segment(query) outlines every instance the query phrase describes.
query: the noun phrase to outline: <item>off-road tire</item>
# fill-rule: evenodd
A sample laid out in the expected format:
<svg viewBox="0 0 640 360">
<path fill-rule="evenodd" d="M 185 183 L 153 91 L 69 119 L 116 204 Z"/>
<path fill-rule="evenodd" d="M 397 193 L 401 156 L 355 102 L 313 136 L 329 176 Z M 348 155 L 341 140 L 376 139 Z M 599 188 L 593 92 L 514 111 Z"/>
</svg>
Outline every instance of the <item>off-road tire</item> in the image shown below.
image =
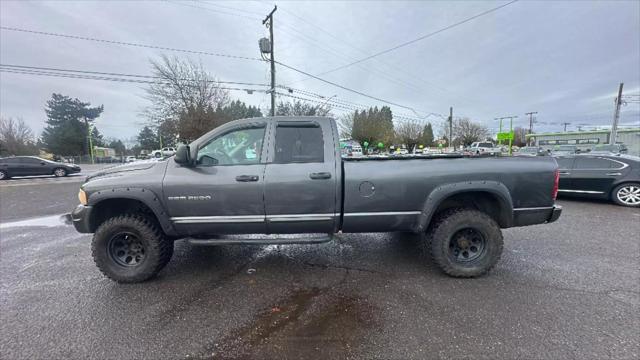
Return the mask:
<svg viewBox="0 0 640 360">
<path fill-rule="evenodd" d="M 0 180 L 6 180 L 10 178 L 9 173 L 4 170 L 0 170 Z"/>
<path fill-rule="evenodd" d="M 149 279 L 156 275 L 170 260 L 173 253 L 173 242 L 167 239 L 157 224 L 147 217 L 137 214 L 126 214 L 108 219 L 100 225 L 94 234 L 92 242 L 92 256 L 99 270 L 107 277 L 119 283 L 138 283 Z M 110 242 L 115 237 L 125 232 L 132 234 L 138 238 L 140 243 L 144 246 L 144 257 L 140 263 L 134 266 L 125 266 L 118 263 L 110 252 Z"/>
<path fill-rule="evenodd" d="M 640 188 L 640 183 L 625 183 L 619 185 L 612 190 L 611 197 L 612 201 L 618 205 L 628 207 L 640 207 L 640 203 L 636 203 L 634 200 L 637 195 Z M 619 198 L 619 192 L 624 191 L 626 187 L 627 194 L 633 189 L 634 198 L 632 199 L 627 198 L 627 203 Z"/>
<path fill-rule="evenodd" d="M 62 168 L 57 168 L 53 170 L 53 175 L 57 177 L 63 177 L 67 176 L 68 173 L 66 169 Z"/>
<path fill-rule="evenodd" d="M 436 264 L 447 274 L 453 277 L 461 277 L 465 278 L 481 276 L 493 268 L 499 260 L 503 249 L 503 238 L 499 225 L 488 215 L 480 211 L 472 209 L 452 209 L 438 215 L 429 229 L 427 235 L 432 257 Z M 472 260 L 459 261 L 452 253 L 452 238 L 461 231 L 468 231 L 465 229 L 471 229 L 481 235 L 484 239 L 483 252 Z"/>
</svg>

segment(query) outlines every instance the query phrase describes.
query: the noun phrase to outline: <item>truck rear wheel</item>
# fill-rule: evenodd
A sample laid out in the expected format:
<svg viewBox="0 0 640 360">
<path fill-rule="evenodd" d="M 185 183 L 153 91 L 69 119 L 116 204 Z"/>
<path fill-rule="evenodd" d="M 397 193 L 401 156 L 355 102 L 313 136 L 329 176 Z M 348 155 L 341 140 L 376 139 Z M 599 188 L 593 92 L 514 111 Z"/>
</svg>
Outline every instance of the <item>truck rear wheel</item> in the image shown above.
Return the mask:
<svg viewBox="0 0 640 360">
<path fill-rule="evenodd" d="M 481 211 L 469 209 L 457 209 L 447 211 L 439 216 L 430 228 L 428 236 L 430 243 L 432 257 L 441 269 L 447 274 L 454 277 L 476 277 L 484 274 L 494 267 L 500 258 L 503 247 L 503 238 L 499 225 L 489 216 Z"/>
<path fill-rule="evenodd" d="M 108 219 L 97 228 L 92 241 L 92 253 L 94 261 L 101 272 L 110 279 L 120 283 L 135 283 L 144 281 L 156 275 L 170 261 L 173 251 L 173 243 L 167 239 L 157 225 L 149 219 L 141 215 L 127 214 Z"/>
</svg>

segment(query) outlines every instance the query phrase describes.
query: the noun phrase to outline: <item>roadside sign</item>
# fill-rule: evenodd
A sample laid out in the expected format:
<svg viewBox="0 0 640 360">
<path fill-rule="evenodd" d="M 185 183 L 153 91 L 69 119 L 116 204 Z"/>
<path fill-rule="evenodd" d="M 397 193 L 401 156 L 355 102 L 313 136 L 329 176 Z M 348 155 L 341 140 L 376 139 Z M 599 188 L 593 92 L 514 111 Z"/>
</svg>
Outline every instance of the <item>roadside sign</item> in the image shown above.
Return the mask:
<svg viewBox="0 0 640 360">
<path fill-rule="evenodd" d="M 510 132 L 502 132 L 497 134 L 497 140 L 501 140 L 499 141 L 506 140 L 513 140 L 514 138 L 514 132 L 512 131 Z"/>
</svg>

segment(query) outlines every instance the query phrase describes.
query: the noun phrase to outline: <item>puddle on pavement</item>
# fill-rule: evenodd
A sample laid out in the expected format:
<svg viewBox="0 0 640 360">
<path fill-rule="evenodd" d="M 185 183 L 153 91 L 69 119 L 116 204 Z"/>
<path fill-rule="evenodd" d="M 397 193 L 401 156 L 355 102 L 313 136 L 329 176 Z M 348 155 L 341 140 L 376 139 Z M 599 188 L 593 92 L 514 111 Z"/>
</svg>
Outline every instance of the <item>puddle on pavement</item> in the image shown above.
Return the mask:
<svg viewBox="0 0 640 360">
<path fill-rule="evenodd" d="M 376 329 L 375 307 L 362 298 L 337 294 L 317 288 L 298 290 L 257 315 L 250 324 L 229 334 L 219 341 L 211 345 L 204 355 L 205 358 L 292 358 L 319 359 L 351 357 L 358 355 L 358 348 L 367 337 L 367 333 Z"/>
<path fill-rule="evenodd" d="M 41 217 L 24 220 L 2 223 L 0 225 L 0 229 L 5 229 L 23 227 L 56 227 L 69 225 L 65 215 L 54 215 L 52 216 Z"/>
</svg>

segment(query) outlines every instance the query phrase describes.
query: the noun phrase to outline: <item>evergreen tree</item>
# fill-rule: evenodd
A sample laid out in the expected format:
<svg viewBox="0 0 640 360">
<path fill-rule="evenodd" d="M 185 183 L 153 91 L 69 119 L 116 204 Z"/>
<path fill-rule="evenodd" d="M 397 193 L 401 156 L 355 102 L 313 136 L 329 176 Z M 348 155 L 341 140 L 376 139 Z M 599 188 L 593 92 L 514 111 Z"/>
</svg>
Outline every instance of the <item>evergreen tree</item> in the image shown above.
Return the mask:
<svg viewBox="0 0 640 360">
<path fill-rule="evenodd" d="M 260 110 L 256 107 L 252 106 L 248 106 L 243 102 L 239 100 L 235 100 L 227 105 L 221 107 L 219 106 L 216 110 L 217 115 L 225 120 L 225 122 L 234 120 L 246 118 L 261 117 L 263 116 Z"/>
<path fill-rule="evenodd" d="M 356 111 L 353 118 L 352 138 L 356 140 L 361 144 L 368 143 L 370 147 L 376 147 L 378 143 L 383 143 L 385 147 L 391 144 L 395 136 L 391 109 L 384 105 L 380 110 L 377 106 L 360 112 Z"/>
<path fill-rule="evenodd" d="M 118 156 L 122 156 L 126 155 L 126 147 L 122 141 L 118 139 L 112 139 L 108 144 L 108 148 L 113 148 Z"/>
<path fill-rule="evenodd" d="M 431 123 L 427 123 L 424 128 L 422 134 L 420 141 L 421 145 L 423 145 L 427 147 L 433 146 L 434 138 L 434 136 L 433 131 Z"/>
<path fill-rule="evenodd" d="M 137 139 L 141 149 L 146 150 L 154 150 L 159 148 L 160 146 L 159 142 L 158 137 L 150 127 L 145 126 L 138 135 Z"/>
<path fill-rule="evenodd" d="M 98 107 L 90 107 L 90 103 L 86 103 L 82 102 L 78 99 L 73 99 L 67 96 L 53 93 L 51 99 L 47 101 L 45 111 L 47 116 L 46 127 L 43 132 L 42 139 L 45 148 L 49 151 L 57 155 L 73 155 L 88 154 L 87 136 L 88 132 L 87 125 L 100 116 L 104 109 L 102 105 Z"/>
<path fill-rule="evenodd" d="M 94 147 L 104 147 L 106 146 L 106 142 L 104 140 L 103 136 L 95 126 L 94 126 L 91 133 L 92 143 Z"/>
</svg>

